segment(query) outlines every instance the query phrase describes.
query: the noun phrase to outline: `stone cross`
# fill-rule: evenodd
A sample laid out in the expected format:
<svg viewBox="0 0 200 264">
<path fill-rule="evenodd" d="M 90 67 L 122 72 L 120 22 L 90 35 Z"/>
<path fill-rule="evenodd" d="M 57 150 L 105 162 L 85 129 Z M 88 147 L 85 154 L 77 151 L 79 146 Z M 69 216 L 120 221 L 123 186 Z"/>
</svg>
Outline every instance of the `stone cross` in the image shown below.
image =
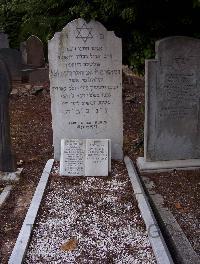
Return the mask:
<svg viewBox="0 0 200 264">
<path fill-rule="evenodd" d="M 9 73 L 6 65 L 2 58 L 0 58 L 0 171 L 7 172 L 11 172 L 16 171 L 16 165 L 15 160 L 12 153 L 11 146 L 10 130 L 9 115 L 9 95 L 11 91 L 11 86 Z"/>
</svg>

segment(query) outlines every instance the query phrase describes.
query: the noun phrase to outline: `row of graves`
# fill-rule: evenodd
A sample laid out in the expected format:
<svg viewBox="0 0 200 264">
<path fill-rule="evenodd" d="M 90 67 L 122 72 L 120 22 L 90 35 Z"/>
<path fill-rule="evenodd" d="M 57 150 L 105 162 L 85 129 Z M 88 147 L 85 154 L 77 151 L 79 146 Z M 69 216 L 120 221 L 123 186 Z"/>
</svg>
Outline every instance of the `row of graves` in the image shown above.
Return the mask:
<svg viewBox="0 0 200 264">
<path fill-rule="evenodd" d="M 20 43 L 19 49 L 14 49 L 9 47 L 9 42 L 8 35 L 0 31 L 0 54 L 1 58 L 5 60 L 9 69 L 12 81 L 16 81 L 29 82 L 32 84 L 36 84 L 44 82 L 49 80 L 48 73 L 48 65 L 45 64 L 45 59 L 42 41 L 38 37 L 33 35 L 29 37 L 26 41 Z"/>
<path fill-rule="evenodd" d="M 52 120 L 54 155 L 55 162 L 52 170 L 60 175 L 61 182 L 65 179 L 73 179 L 77 176 L 101 176 L 97 177 L 85 177 L 87 184 L 92 186 L 91 181 L 102 187 L 108 176 L 113 176 L 113 171 L 117 171 L 117 163 L 113 162 L 111 167 L 111 160 L 123 160 L 123 122 L 122 99 L 122 48 L 121 39 L 116 37 L 114 33 L 106 30 L 102 24 L 94 21 L 86 22 L 82 19 L 76 19 L 66 25 L 61 32 L 56 32 L 53 38 L 49 41 L 48 48 L 49 70 Z M 145 122 L 144 145 L 144 157 L 137 158 L 137 166 L 140 171 L 153 172 L 176 169 L 191 169 L 200 167 L 199 106 L 199 84 L 200 60 L 199 56 L 200 44 L 199 40 L 187 37 L 171 37 L 156 42 L 156 59 L 146 60 L 145 79 Z M 58 263 L 65 263 L 61 261 L 68 263 L 75 263 L 80 256 L 76 251 L 77 241 L 72 239 L 61 248 L 70 247 L 70 242 L 75 251 L 74 255 L 65 251 L 63 255 L 51 247 L 59 242 L 50 234 L 53 230 L 41 229 L 43 217 L 39 217 L 32 241 L 25 259 L 25 263 L 37 263 L 42 260 Z M 122 248 L 119 254 L 126 262 L 117 262 L 113 248 L 111 254 L 107 246 L 96 246 L 102 261 L 106 261 L 105 251 L 110 254 L 116 262 L 101 262 L 96 255 L 96 262 L 87 263 L 134 263 L 133 251 L 123 255 Z M 61 209 L 69 214 L 66 203 L 67 193 L 74 189 L 65 183 L 65 192 L 59 196 L 58 186 L 51 182 L 51 184 L 58 192 L 50 196 L 52 200 L 56 197 L 60 202 Z M 147 245 L 144 253 L 137 257 L 141 263 L 156 263 L 155 256 L 149 243 L 143 241 L 143 249 Z M 1 142 L 5 142 L 5 127 L 8 127 L 8 123 L 5 119 L 5 109 L 4 104 L 8 101 L 0 99 L 1 107 Z M 11 256 L 9 263 L 22 263 L 14 261 L 22 254 L 18 240 Z M 3 88 L 8 93 L 4 72 L 2 69 L 0 77 L 4 80 L 0 85 L 0 94 L 4 93 Z M 56 232 L 63 238 L 63 232 L 67 231 L 59 227 Z M 157 263 L 173 263 L 168 254 L 168 259 Z M 2 160 L 2 154 L 7 147 L 2 147 L 0 155 L 0 165 Z M 121 186 L 117 185 L 117 191 L 116 198 L 118 200 Z M 88 186 L 84 183 L 84 195 L 87 196 Z M 58 213 L 59 205 L 49 212 Z M 26 50 L 29 46 L 28 41 L 21 48 Z M 24 55 L 24 60 L 28 63 L 28 55 Z M 77 195 L 81 190 L 74 187 Z M 133 232 L 129 242 L 134 240 Z M 126 216 L 126 212 L 121 212 L 120 215 Z M 50 235 L 48 239 L 44 238 L 45 234 Z M 39 238 L 42 233 L 43 244 Z M 5 145 L 10 145 L 8 138 Z M 51 228 L 54 223 L 49 220 Z M 109 179 L 113 184 L 113 179 Z M 76 209 L 71 208 L 71 212 Z M 62 203 L 66 206 L 64 209 Z M 145 229 L 141 232 L 145 233 Z"/>
</svg>

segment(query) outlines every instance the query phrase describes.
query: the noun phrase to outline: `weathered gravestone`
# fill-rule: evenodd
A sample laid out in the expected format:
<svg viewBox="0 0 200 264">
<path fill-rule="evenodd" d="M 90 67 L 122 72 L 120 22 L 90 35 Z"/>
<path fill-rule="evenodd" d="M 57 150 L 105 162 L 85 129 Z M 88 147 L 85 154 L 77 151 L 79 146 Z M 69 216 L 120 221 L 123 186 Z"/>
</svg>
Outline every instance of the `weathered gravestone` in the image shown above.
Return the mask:
<svg viewBox="0 0 200 264">
<path fill-rule="evenodd" d="M 75 138 L 79 139 L 94 138 L 107 138 L 111 139 L 112 149 L 112 158 L 117 159 L 122 159 L 123 155 L 122 149 L 123 143 L 122 97 L 122 56 L 121 39 L 117 38 L 114 33 L 106 30 L 103 25 L 98 22 L 92 21 L 87 24 L 83 19 L 76 19 L 68 24 L 61 32 L 55 33 L 53 39 L 49 41 L 49 52 L 50 82 L 53 130 L 53 139 L 55 159 L 59 160 L 60 156 L 60 143 L 62 138 Z"/>
<path fill-rule="evenodd" d="M 9 95 L 11 91 L 11 87 L 10 78 L 9 74 L 8 69 L 1 57 L 0 59 L 0 171 L 7 172 L 17 171 L 16 170 L 16 165 L 15 160 L 12 154 L 11 145 L 10 131 L 9 116 Z"/>
<path fill-rule="evenodd" d="M 22 63 L 21 52 L 15 49 L 7 48 L 2 48 L 4 49 L 0 49 L 0 56 L 3 58 L 7 65 L 8 66 L 12 81 L 13 80 L 21 80 L 21 75 Z"/>
<path fill-rule="evenodd" d="M 60 175 L 67 176 L 108 176 L 108 171 L 109 173 L 111 165 L 110 144 L 110 140 L 106 139 L 81 139 L 83 140 L 75 139 L 61 139 L 61 148 L 60 171 Z"/>
<path fill-rule="evenodd" d="M 23 59 L 26 60 L 27 58 L 27 64 L 37 67 L 42 67 L 45 65 L 45 61 L 43 47 L 42 41 L 36 36 L 32 35 L 27 40 L 21 47 L 21 48 L 23 52 Z"/>
<path fill-rule="evenodd" d="M 0 32 L 0 49 L 3 48 L 9 48 L 9 44 L 8 35 L 2 32 Z"/>
<path fill-rule="evenodd" d="M 140 168 L 145 170 L 145 167 L 151 169 L 155 168 L 186 167 L 191 167 L 200 166 L 200 75 L 200 40 L 187 37 L 170 37 L 156 42 L 156 60 L 146 60 L 146 92 L 145 135 L 144 139 L 145 149 L 145 154 L 144 159 L 139 158 L 138 163 Z M 161 161 L 161 163 L 153 163 L 151 162 Z"/>
</svg>

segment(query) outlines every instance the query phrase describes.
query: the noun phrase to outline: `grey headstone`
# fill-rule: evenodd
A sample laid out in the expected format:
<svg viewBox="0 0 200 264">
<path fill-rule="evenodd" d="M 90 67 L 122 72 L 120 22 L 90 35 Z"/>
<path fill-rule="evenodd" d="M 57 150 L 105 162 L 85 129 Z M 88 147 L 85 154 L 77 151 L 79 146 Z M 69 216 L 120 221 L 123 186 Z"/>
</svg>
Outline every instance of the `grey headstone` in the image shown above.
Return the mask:
<svg viewBox="0 0 200 264">
<path fill-rule="evenodd" d="M 36 36 L 33 35 L 29 37 L 26 42 L 27 62 L 27 64 L 37 67 L 42 67 L 45 65 L 45 61 L 43 47 L 42 41 Z M 24 58 L 25 56 L 25 50 L 24 52 Z"/>
<path fill-rule="evenodd" d="M 1 59 L 0 60 L 0 171 L 7 172 L 11 172 L 16 170 L 16 165 L 15 160 L 12 153 L 11 146 L 10 130 L 9 115 L 9 95 L 11 91 L 11 83 L 8 69 L 5 62 Z"/>
<path fill-rule="evenodd" d="M 2 32 L 0 32 L 0 49 L 3 48 L 9 48 L 9 44 L 8 35 Z"/>
<path fill-rule="evenodd" d="M 0 50 L 0 57 L 3 58 L 7 65 L 9 69 L 11 75 L 11 79 L 14 80 L 21 80 L 21 73 L 22 65 L 21 52 L 15 49 L 5 48 L 1 49 Z"/>
<path fill-rule="evenodd" d="M 200 158 L 200 40 L 187 37 L 170 37 L 156 42 L 156 60 L 146 60 L 146 103 L 145 126 L 145 161 L 151 161 L 173 160 L 188 159 L 196 159 Z"/>
<path fill-rule="evenodd" d="M 110 169 L 110 158 L 111 160 L 110 151 L 110 140 L 106 139 L 85 139 L 81 140 L 77 139 L 61 139 L 61 149 L 60 170 L 60 174 L 64 176 L 107 176 Z"/>
<path fill-rule="evenodd" d="M 76 19 L 66 25 L 62 32 L 55 33 L 53 39 L 49 41 L 49 59 L 50 85 L 52 105 L 53 139 L 55 159 L 59 160 L 60 156 L 60 143 L 62 138 L 76 138 L 80 139 L 89 138 L 111 138 L 112 150 L 112 159 L 123 159 L 123 130 L 122 107 L 122 54 L 121 39 L 117 38 L 114 33 L 106 30 L 103 25 L 98 22 L 92 21 L 87 24 L 83 19 Z"/>
</svg>

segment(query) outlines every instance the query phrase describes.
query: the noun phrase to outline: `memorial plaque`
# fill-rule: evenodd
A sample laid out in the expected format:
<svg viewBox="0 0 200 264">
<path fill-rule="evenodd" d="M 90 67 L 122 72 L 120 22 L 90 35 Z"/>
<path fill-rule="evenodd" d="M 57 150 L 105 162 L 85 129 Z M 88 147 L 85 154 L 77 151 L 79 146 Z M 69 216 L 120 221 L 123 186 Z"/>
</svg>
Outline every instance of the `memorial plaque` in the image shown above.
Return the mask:
<svg viewBox="0 0 200 264">
<path fill-rule="evenodd" d="M 74 176 L 83 176 L 85 173 L 85 163 L 84 165 L 85 157 L 85 142 L 84 140 L 72 139 L 62 139 L 61 142 L 61 149 L 60 168 L 60 173 L 61 175 Z"/>
<path fill-rule="evenodd" d="M 108 176 L 108 173 L 111 169 L 110 140 L 106 139 L 85 139 L 81 140 L 77 139 L 61 139 L 61 147 L 60 170 L 60 175 L 65 176 Z"/>
<path fill-rule="evenodd" d="M 151 161 L 178 160 L 189 159 L 200 159 L 200 40 L 187 37 L 170 37 L 157 42 L 156 45 L 156 60 L 146 60 L 146 103 L 145 126 L 145 161 Z"/>
<path fill-rule="evenodd" d="M 86 151 L 85 170 L 85 175 L 88 176 L 108 176 L 109 164 L 109 140 L 101 139 L 87 139 L 86 147 Z"/>
<path fill-rule="evenodd" d="M 115 159 L 123 159 L 123 154 L 122 150 L 123 142 L 122 98 L 122 56 L 121 39 L 117 38 L 114 33 L 108 31 L 98 22 L 92 21 L 87 23 L 82 19 L 77 19 L 67 24 L 62 31 L 55 34 L 52 40 L 49 41 L 49 57 L 50 79 L 51 101 L 53 132 L 53 139 L 55 159 L 59 160 L 60 156 L 60 143 L 62 138 L 76 138 L 80 139 L 89 138 L 94 139 L 111 138 L 112 146 L 112 157 Z"/>
</svg>

